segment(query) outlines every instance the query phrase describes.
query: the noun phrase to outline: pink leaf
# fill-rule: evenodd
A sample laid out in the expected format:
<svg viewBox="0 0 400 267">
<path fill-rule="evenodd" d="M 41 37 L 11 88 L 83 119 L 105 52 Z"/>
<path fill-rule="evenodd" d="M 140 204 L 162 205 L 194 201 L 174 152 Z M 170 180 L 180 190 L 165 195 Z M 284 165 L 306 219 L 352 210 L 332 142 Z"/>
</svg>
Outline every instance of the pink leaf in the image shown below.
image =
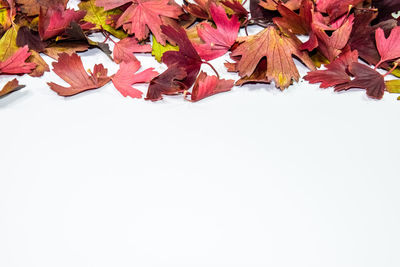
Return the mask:
<svg viewBox="0 0 400 267">
<path fill-rule="evenodd" d="M 125 97 L 129 96 L 133 98 L 141 98 L 143 93 L 137 89 L 132 87 L 133 84 L 142 83 L 147 83 L 151 81 L 155 77 L 159 74 L 152 68 L 147 69 L 139 73 L 135 73 L 140 69 L 141 65 L 140 62 L 136 60 L 137 61 L 122 62 L 119 70 L 112 78 L 113 83 L 117 90 Z"/>
</svg>

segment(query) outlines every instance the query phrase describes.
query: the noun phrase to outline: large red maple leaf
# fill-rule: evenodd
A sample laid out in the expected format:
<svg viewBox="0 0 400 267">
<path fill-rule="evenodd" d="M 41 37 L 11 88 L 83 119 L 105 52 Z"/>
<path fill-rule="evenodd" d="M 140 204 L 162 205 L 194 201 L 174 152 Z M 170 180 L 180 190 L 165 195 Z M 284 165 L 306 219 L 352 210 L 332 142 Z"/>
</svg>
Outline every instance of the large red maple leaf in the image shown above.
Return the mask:
<svg viewBox="0 0 400 267">
<path fill-rule="evenodd" d="M 213 19 L 217 27 L 216 29 L 206 22 L 200 23 L 197 27 L 197 31 L 200 38 L 205 42 L 202 44 L 198 44 L 194 43 L 194 47 L 195 47 L 200 57 L 206 60 L 211 60 L 219 57 L 225 54 L 231 47 L 235 43 L 238 33 L 240 27 L 240 23 L 237 16 L 233 15 L 230 19 L 228 18 L 224 8 L 211 3 L 210 8 L 210 12 Z"/>
<path fill-rule="evenodd" d="M 119 18 L 116 27 L 122 27 L 130 34 L 135 34 L 135 36 L 139 41 L 147 38 L 150 30 L 154 34 L 158 42 L 165 45 L 166 37 L 163 35 L 160 27 L 163 25 L 162 17 L 166 17 L 176 19 L 182 14 L 182 10 L 178 5 L 169 3 L 169 0 L 110 0 L 97 0 L 96 5 L 104 7 L 105 10 L 110 10 L 128 3 L 132 3 Z"/>
</svg>

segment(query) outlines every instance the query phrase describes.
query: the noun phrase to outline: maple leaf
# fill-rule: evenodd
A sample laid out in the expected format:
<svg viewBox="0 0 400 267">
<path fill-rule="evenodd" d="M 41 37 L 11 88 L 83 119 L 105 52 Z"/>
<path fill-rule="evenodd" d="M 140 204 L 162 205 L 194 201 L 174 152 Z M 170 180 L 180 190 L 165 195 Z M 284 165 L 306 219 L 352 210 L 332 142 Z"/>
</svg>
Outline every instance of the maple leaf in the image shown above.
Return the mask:
<svg viewBox="0 0 400 267">
<path fill-rule="evenodd" d="M 182 14 L 182 10 L 177 4 L 169 4 L 169 0 L 136 0 L 134 1 L 118 0 L 111 1 L 107 0 L 97 0 L 96 4 L 105 8 L 105 10 L 109 10 L 131 2 L 133 2 L 120 17 L 117 22 L 117 27 L 123 26 L 124 29 L 130 34 L 135 34 L 135 37 L 139 40 L 143 40 L 147 38 L 149 34 L 149 30 L 153 33 L 159 42 L 164 45 L 166 40 L 160 28 L 163 24 L 162 17 L 167 17 L 177 19 Z"/>
<path fill-rule="evenodd" d="M 237 15 L 233 15 L 230 20 L 227 16 L 223 7 L 218 6 L 214 4 L 210 4 L 210 12 L 213 19 L 217 27 L 216 29 L 209 24 L 205 22 L 200 23 L 197 27 L 197 31 L 199 36 L 204 42 L 203 44 L 198 44 L 194 43 L 194 46 L 201 58 L 207 60 L 211 60 L 219 57 L 225 54 L 231 47 L 235 43 L 238 33 L 240 25 Z"/>
<path fill-rule="evenodd" d="M 13 79 L 13 80 L 7 83 L 6 84 L 0 91 L 0 98 L 1 98 L 9 94 L 21 89 L 26 86 L 19 85 L 19 81 L 18 83 L 17 79 Z"/>
<path fill-rule="evenodd" d="M 0 63 L 0 73 L 7 74 L 23 74 L 32 72 L 32 70 L 36 67 L 36 63 L 29 63 L 25 62 L 30 56 L 32 54 L 27 51 L 29 50 L 28 46 L 24 46 L 26 47 L 21 48 L 14 54 L 6 60 L 2 62 L 1 60 Z"/>
<path fill-rule="evenodd" d="M 377 16 L 377 12 L 371 10 L 367 10 L 357 11 L 356 9 L 354 23 L 351 35 L 350 36 L 349 43 L 352 49 L 357 49 L 359 53 L 359 56 L 370 64 L 375 65 L 380 61 L 380 57 L 376 45 L 375 36 L 375 32 L 377 28 L 382 28 L 387 36 L 393 28 L 396 27 L 397 23 L 395 20 L 388 20 L 377 24 L 372 27 L 371 22 L 375 20 Z"/>
<path fill-rule="evenodd" d="M 372 0 L 372 6 L 378 8 L 379 12 L 378 13 L 378 21 L 384 21 L 389 19 L 393 19 L 392 13 L 398 13 L 396 12 L 400 11 L 400 0 Z"/>
<path fill-rule="evenodd" d="M 133 98 L 141 98 L 143 93 L 139 90 L 132 87 L 133 84 L 142 83 L 147 83 L 151 81 L 155 77 L 158 75 L 158 72 L 154 71 L 154 68 L 150 68 L 143 71 L 139 73 L 135 73 L 140 69 L 141 65 L 140 62 L 136 60 L 137 61 L 130 61 L 128 62 L 124 61 L 121 63 L 120 68 L 116 74 L 112 77 L 112 81 L 117 90 L 125 97 L 129 96 Z"/>
<path fill-rule="evenodd" d="M 91 0 L 87 1 L 83 1 L 78 5 L 81 10 L 85 10 L 86 14 L 83 20 L 94 24 L 96 29 L 100 30 L 104 29 L 116 37 L 122 39 L 127 37 L 127 35 L 124 31 L 116 29 L 107 23 L 109 19 L 113 16 L 117 16 L 122 14 L 121 10 L 117 9 L 105 11 L 103 7 L 96 6 L 96 0 Z"/>
<path fill-rule="evenodd" d="M 188 38 L 186 31 L 182 28 L 175 29 L 173 26 L 162 26 L 163 33 L 177 43 L 179 47 L 179 51 L 168 51 L 163 54 L 162 58 L 162 62 L 168 66 L 167 70 L 152 80 L 147 93 L 146 100 L 150 100 L 154 101 L 161 100 L 163 94 L 168 95 L 173 95 L 182 93 L 193 85 L 200 70 L 201 65 L 203 62 Z"/>
<path fill-rule="evenodd" d="M 80 57 L 76 54 L 69 55 L 65 53 L 59 55 L 58 62 L 53 62 L 53 71 L 65 81 L 72 86 L 68 87 L 64 87 L 59 85 L 52 82 L 48 83 L 51 89 L 61 96 L 70 96 L 78 94 L 85 91 L 99 88 L 103 86 L 110 81 L 110 77 L 107 76 L 107 69 L 104 68 L 102 64 L 94 66 L 93 72 L 88 75 L 84 68 L 83 64 Z"/>
<path fill-rule="evenodd" d="M 203 62 L 197 52 L 188 38 L 186 33 L 183 28 L 176 29 L 171 26 L 162 26 L 162 30 L 164 34 L 173 40 L 177 43 L 179 47 L 179 51 L 168 51 L 163 54 L 162 61 L 164 63 L 169 67 L 172 66 L 178 66 L 178 68 L 182 67 L 185 71 L 187 75 L 183 82 L 189 89 L 192 86 L 200 70 L 200 67 Z"/>
<path fill-rule="evenodd" d="M 317 10 L 324 13 L 328 13 L 330 17 L 331 21 L 345 14 L 353 7 L 363 2 L 365 0 L 317 0 L 316 3 Z"/>
<path fill-rule="evenodd" d="M 353 15 L 350 15 L 340 27 L 336 30 L 329 36 L 326 31 L 327 30 L 319 25 L 315 24 L 312 25 L 312 32 L 310 36 L 310 40 L 302 45 L 300 49 L 305 49 L 311 51 L 317 46 L 322 55 L 324 55 L 329 61 L 333 61 L 342 51 L 342 50 L 347 44 L 351 34 L 354 17 Z"/>
<path fill-rule="evenodd" d="M 378 62 L 377 66 L 378 66 L 383 62 L 387 62 L 385 61 L 396 59 L 400 57 L 400 45 L 399 47 L 400 39 L 400 26 L 396 26 L 391 32 L 390 35 L 386 40 L 384 32 L 382 28 L 378 28 L 375 33 L 377 47 L 378 51 L 381 56 L 381 60 Z"/>
<path fill-rule="evenodd" d="M 162 99 L 162 95 L 174 95 L 182 93 L 186 91 L 188 87 L 182 81 L 188 76 L 184 68 L 177 65 L 172 65 L 168 69 L 152 80 L 151 79 L 150 83 L 145 100 L 157 101 Z"/>
<path fill-rule="evenodd" d="M 340 55 L 336 60 L 331 63 L 325 66 L 327 70 L 318 70 L 310 72 L 303 78 L 311 83 L 321 83 L 320 88 L 326 88 L 352 81 L 347 71 L 348 67 L 354 62 L 358 62 L 358 54 L 357 50 L 351 51 L 349 50 Z"/>
<path fill-rule="evenodd" d="M 68 26 L 73 22 L 78 22 L 85 17 L 86 11 L 77 11 L 70 9 L 64 10 L 59 7 L 55 7 L 51 8 L 41 8 L 39 18 L 39 33 L 42 40 L 46 40 L 64 33 Z"/>
<path fill-rule="evenodd" d="M 60 7 L 65 8 L 69 0 L 15 0 L 15 2 L 21 6 L 21 11 L 29 16 L 32 16 L 39 15 L 41 7 L 52 8 L 56 7 Z"/>
<path fill-rule="evenodd" d="M 210 96 L 220 93 L 230 91 L 234 85 L 234 80 L 228 80 L 220 79 L 216 76 L 208 76 L 205 72 L 201 72 L 198 77 L 195 83 L 191 95 L 190 93 L 191 98 L 190 101 L 195 102 L 203 99 Z"/>
<path fill-rule="evenodd" d="M 314 6 L 311 0 L 305 0 L 301 2 L 299 14 L 296 13 L 289 8 L 284 5 L 279 3 L 277 7 L 277 11 L 279 12 L 282 17 L 274 17 L 273 21 L 281 30 L 284 29 L 288 30 L 294 34 L 308 34 L 311 29 L 311 25 L 313 21 L 313 12 Z"/>
<path fill-rule="evenodd" d="M 356 78 L 349 82 L 345 83 L 335 86 L 335 91 L 347 90 L 351 88 L 357 88 L 366 89 L 367 95 L 372 98 L 377 99 L 382 99 L 385 91 L 385 86 L 384 77 L 376 71 L 368 66 L 357 62 L 353 62 L 349 67 L 349 72 Z"/>
<path fill-rule="evenodd" d="M 113 52 L 114 57 L 114 61 L 119 64 L 123 61 L 127 62 L 132 61 L 138 61 L 134 54 L 132 53 L 136 52 L 140 52 L 144 53 L 147 52 L 151 52 L 152 49 L 150 45 L 147 44 L 143 45 L 138 44 L 137 40 L 134 38 L 126 38 L 116 43 Z"/>
<path fill-rule="evenodd" d="M 293 54 L 307 65 L 306 66 L 312 70 L 316 69 L 306 52 L 300 51 L 299 47 L 301 43 L 295 35 L 288 36 L 284 35 L 275 26 L 270 26 L 256 35 L 248 36 L 243 43 L 238 46 L 232 53 L 233 57 L 241 56 L 236 68 L 242 78 L 247 76 L 250 77 L 254 72 L 258 64 L 264 56 L 267 60 L 267 70 L 265 74 L 268 81 L 273 80 L 277 86 L 282 90 L 288 87 L 292 82 L 292 80 L 298 81 L 300 76 L 292 58 Z"/>
</svg>

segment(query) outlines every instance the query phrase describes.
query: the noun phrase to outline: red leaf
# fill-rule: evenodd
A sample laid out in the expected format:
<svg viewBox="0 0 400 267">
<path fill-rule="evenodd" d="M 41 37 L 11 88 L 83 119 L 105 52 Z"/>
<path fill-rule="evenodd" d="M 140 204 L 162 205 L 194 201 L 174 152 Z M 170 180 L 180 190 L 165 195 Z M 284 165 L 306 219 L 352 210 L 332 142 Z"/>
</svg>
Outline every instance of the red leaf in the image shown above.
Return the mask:
<svg viewBox="0 0 400 267">
<path fill-rule="evenodd" d="M 318 70 L 310 72 L 303 78 L 311 83 L 321 83 L 320 88 L 326 88 L 348 82 L 351 80 L 349 75 L 346 71 L 349 65 L 350 65 L 354 62 L 358 62 L 358 55 L 357 50 L 353 51 L 348 51 L 344 53 L 332 63 L 325 66 L 327 70 Z"/>
<path fill-rule="evenodd" d="M 349 82 L 339 85 L 335 86 L 335 91 L 347 90 L 351 88 L 357 88 L 366 89 L 368 96 L 375 99 L 382 99 L 385 91 L 385 86 L 384 77 L 376 71 L 368 66 L 357 62 L 353 62 L 349 67 L 350 73 L 354 75 L 355 79 Z"/>
<path fill-rule="evenodd" d="M 217 76 L 208 76 L 205 72 L 201 72 L 198 77 L 193 88 L 191 95 L 191 100 L 189 101 L 195 102 L 203 99 L 212 95 L 224 92 L 230 91 L 234 85 L 234 81 L 230 80 L 218 79 Z"/>
<path fill-rule="evenodd" d="M 273 19 L 274 23 L 282 29 L 286 29 L 295 34 L 308 34 L 311 29 L 311 24 L 313 20 L 313 14 L 314 8 L 313 3 L 309 0 L 305 0 L 301 3 L 299 15 L 281 3 L 278 4 L 277 9 L 282 17 L 276 17 Z"/>
<path fill-rule="evenodd" d="M 70 9 L 65 10 L 59 7 L 53 7 L 47 9 L 43 7 L 40 9 L 39 22 L 39 33 L 42 40 L 46 40 L 64 33 L 66 29 L 71 23 L 73 21 L 77 23 L 86 15 L 86 11 L 77 11 Z"/>
<path fill-rule="evenodd" d="M 58 62 L 53 62 L 54 72 L 70 85 L 72 87 L 64 87 L 51 82 L 48 84 L 52 90 L 62 96 L 70 96 L 75 95 L 88 90 L 100 88 L 110 81 L 110 77 L 107 76 L 107 71 L 102 64 L 94 66 L 93 72 L 88 75 L 84 68 L 83 64 L 80 57 L 75 53 L 68 55 L 67 53 L 63 53 L 59 55 Z"/>
<path fill-rule="evenodd" d="M 174 27 L 170 26 L 162 26 L 163 33 L 170 38 L 176 42 L 179 47 L 179 51 L 168 51 L 163 54 L 162 61 L 168 66 L 175 66 L 175 65 L 184 69 L 187 75 L 183 82 L 189 89 L 194 83 L 199 72 L 202 61 L 192 44 L 188 38 L 185 30 L 182 28 L 175 29 Z"/>
<path fill-rule="evenodd" d="M 125 97 L 129 96 L 133 98 L 141 98 L 143 93 L 140 91 L 132 87 L 133 84 L 140 83 L 147 83 L 151 81 L 155 77 L 159 74 L 152 68 L 147 69 L 139 73 L 135 73 L 140 69 L 141 65 L 139 61 L 135 61 L 126 62 L 124 61 L 122 62 L 118 71 L 112 78 L 113 83 L 117 90 Z"/>
<path fill-rule="evenodd" d="M 341 54 L 342 50 L 346 45 L 349 39 L 352 28 L 354 17 L 352 14 L 338 29 L 333 32 L 330 37 L 326 32 L 326 27 L 322 27 L 322 25 L 314 24 L 312 26 L 312 32 L 310 36 L 310 40 L 301 46 L 302 49 L 306 49 L 310 51 L 314 49 L 317 44 L 319 50 L 329 61 L 333 61 L 337 56 Z"/>
<path fill-rule="evenodd" d="M 187 75 L 185 69 L 176 65 L 174 65 L 169 67 L 166 71 L 161 74 L 153 79 L 150 83 L 150 85 L 147 93 L 146 100 L 157 101 L 162 99 L 162 95 L 174 95 L 182 93 L 188 88 L 182 81 L 184 80 Z"/>
<path fill-rule="evenodd" d="M 158 42 L 164 45 L 166 40 L 161 31 L 160 27 L 163 23 L 161 17 L 167 17 L 177 19 L 182 13 L 181 8 L 175 4 L 169 4 L 170 0 L 134 0 L 136 1 L 116 0 L 112 1 L 106 0 L 97 0 L 96 3 L 98 6 L 102 6 L 107 10 L 115 8 L 130 2 L 134 2 L 125 11 L 117 21 L 117 27 L 123 26 L 126 31 L 130 34 L 135 34 L 135 37 L 139 40 L 143 40 L 147 38 L 149 34 L 149 30 L 154 34 Z"/>
<path fill-rule="evenodd" d="M 147 44 L 143 45 L 138 44 L 137 40 L 134 38 L 128 38 L 130 37 L 123 39 L 117 43 L 115 45 L 113 52 L 114 57 L 114 61 L 119 64 L 123 61 L 127 62 L 134 61 L 138 61 L 134 54 L 132 53 L 139 52 L 151 52 L 152 48 L 151 49 L 151 45 Z"/>
<path fill-rule="evenodd" d="M 331 19 L 332 20 L 337 18 L 342 15 L 346 14 L 349 10 L 350 6 L 355 6 L 360 3 L 364 1 L 362 0 L 316 0 L 318 12 L 319 11 L 324 13 L 328 13 Z"/>
<path fill-rule="evenodd" d="M 199 37 L 206 43 L 202 44 L 194 44 L 195 47 L 200 57 L 206 60 L 211 60 L 219 57 L 225 54 L 231 47 L 235 43 L 238 33 L 240 25 L 237 15 L 233 15 L 230 20 L 227 16 L 223 7 L 213 4 L 210 5 L 210 12 L 215 23 L 218 29 L 216 29 L 206 22 L 201 23 L 197 26 L 197 30 Z"/>
<path fill-rule="evenodd" d="M 0 73 L 9 74 L 22 74 L 31 73 L 34 68 L 35 70 L 36 64 L 34 63 L 29 63 L 25 62 L 30 56 L 32 54 L 27 51 L 29 50 L 28 46 L 24 46 L 24 47 L 17 50 L 18 51 L 6 60 L 2 62 L 0 60 Z"/>
<path fill-rule="evenodd" d="M 390 60 L 395 59 L 400 57 L 400 26 L 398 26 L 391 30 L 390 36 L 386 39 L 385 37 L 384 30 L 380 28 L 377 29 L 375 33 L 376 41 L 378 50 L 380 55 L 381 55 L 381 59 L 378 65 L 383 62 Z"/>
</svg>

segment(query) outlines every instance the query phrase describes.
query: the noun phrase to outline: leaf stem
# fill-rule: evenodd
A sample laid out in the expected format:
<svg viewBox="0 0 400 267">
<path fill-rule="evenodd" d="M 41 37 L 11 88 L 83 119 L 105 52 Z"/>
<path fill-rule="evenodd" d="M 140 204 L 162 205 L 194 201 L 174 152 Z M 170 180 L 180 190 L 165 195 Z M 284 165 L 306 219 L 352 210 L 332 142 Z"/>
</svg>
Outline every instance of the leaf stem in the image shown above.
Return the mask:
<svg viewBox="0 0 400 267">
<path fill-rule="evenodd" d="M 399 61 L 396 61 L 393 66 L 387 73 L 382 76 L 385 77 L 390 74 L 398 67 L 399 63 Z"/>
<path fill-rule="evenodd" d="M 211 68 L 215 73 L 218 79 L 220 79 L 219 73 L 217 71 L 213 66 L 213 65 L 206 61 L 202 61 L 202 63 L 203 63 L 211 67 Z"/>
</svg>

